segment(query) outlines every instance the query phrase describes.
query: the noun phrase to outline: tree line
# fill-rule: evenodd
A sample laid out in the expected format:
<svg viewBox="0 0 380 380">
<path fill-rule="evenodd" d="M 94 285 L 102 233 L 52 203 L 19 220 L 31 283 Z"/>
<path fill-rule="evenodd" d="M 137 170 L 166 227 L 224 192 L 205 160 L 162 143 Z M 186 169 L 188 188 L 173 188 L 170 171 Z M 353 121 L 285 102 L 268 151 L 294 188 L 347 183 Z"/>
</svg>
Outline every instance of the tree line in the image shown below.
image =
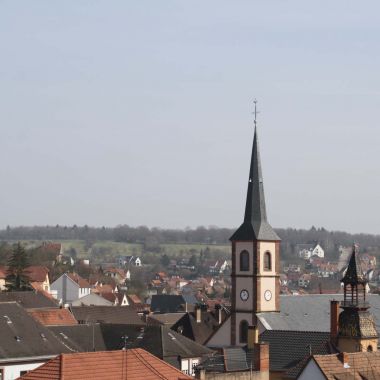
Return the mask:
<svg viewBox="0 0 380 380">
<path fill-rule="evenodd" d="M 86 225 L 82 226 L 57 226 L 35 226 L 27 227 L 23 226 L 13 227 L 8 226 L 6 229 L 0 230 L 0 240 L 7 241 L 30 240 L 83 240 L 88 242 L 101 241 L 111 241 L 133 243 L 141 243 L 148 247 L 156 247 L 160 244 L 176 243 L 185 244 L 199 243 L 208 245 L 217 244 L 227 244 L 235 229 L 201 226 L 193 229 L 177 229 L 149 228 L 145 226 L 133 227 L 126 225 L 121 225 L 114 227 L 91 227 Z M 317 228 L 313 226 L 309 229 L 295 229 L 291 228 L 283 229 L 279 228 L 275 230 L 282 240 L 281 251 L 283 259 L 290 259 L 295 256 L 298 243 L 320 243 L 331 259 L 337 258 L 339 245 L 348 246 L 355 242 L 359 244 L 362 252 L 367 251 L 376 254 L 380 254 L 380 235 L 362 234 L 354 234 L 338 231 L 329 231 L 324 228 Z"/>
</svg>

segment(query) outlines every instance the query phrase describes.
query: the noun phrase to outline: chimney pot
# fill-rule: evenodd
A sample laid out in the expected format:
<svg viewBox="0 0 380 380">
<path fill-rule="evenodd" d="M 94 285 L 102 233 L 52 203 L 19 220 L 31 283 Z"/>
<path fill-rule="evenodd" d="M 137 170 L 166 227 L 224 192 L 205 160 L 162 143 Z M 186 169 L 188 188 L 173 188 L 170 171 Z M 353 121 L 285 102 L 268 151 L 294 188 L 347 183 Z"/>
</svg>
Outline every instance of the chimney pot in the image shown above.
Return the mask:
<svg viewBox="0 0 380 380">
<path fill-rule="evenodd" d="M 349 357 L 347 353 L 345 352 L 340 352 L 338 355 L 339 360 L 341 361 L 344 366 L 348 365 Z"/>
</svg>

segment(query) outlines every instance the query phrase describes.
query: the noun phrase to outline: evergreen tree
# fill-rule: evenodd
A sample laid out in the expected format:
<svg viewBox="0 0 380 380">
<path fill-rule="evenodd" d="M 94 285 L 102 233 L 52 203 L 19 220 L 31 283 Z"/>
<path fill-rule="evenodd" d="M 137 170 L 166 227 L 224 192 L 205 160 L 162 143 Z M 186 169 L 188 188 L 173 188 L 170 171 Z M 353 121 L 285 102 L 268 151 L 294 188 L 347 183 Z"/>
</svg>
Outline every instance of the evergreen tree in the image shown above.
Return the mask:
<svg viewBox="0 0 380 380">
<path fill-rule="evenodd" d="M 19 243 L 15 244 L 13 248 L 12 253 L 8 261 L 8 266 L 6 280 L 6 287 L 8 291 L 17 290 L 31 290 L 30 281 L 25 269 L 29 266 L 28 261 L 27 254 L 23 246 Z"/>
</svg>

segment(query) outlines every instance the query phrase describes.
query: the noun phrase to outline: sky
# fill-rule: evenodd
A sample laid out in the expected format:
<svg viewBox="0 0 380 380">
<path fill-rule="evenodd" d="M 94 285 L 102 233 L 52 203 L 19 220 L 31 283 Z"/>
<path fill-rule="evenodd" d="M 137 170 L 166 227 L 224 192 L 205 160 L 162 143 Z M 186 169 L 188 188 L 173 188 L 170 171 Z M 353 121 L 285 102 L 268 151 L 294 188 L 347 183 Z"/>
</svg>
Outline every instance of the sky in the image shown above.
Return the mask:
<svg viewBox="0 0 380 380">
<path fill-rule="evenodd" d="M 352 232 L 379 233 L 380 178 L 379 174 L 380 44 L 380 3 L 376 1 L 324 0 L 316 1 L 198 0 L 132 1 L 104 0 L 28 1 L 0 0 L 0 227 L 22 225 L 68 225 L 113 226 L 121 224 L 179 228 L 203 226 L 238 227 L 243 218 L 253 132 L 253 99 L 258 99 L 258 129 L 269 222 L 275 227 L 309 228 L 313 226 Z"/>
</svg>

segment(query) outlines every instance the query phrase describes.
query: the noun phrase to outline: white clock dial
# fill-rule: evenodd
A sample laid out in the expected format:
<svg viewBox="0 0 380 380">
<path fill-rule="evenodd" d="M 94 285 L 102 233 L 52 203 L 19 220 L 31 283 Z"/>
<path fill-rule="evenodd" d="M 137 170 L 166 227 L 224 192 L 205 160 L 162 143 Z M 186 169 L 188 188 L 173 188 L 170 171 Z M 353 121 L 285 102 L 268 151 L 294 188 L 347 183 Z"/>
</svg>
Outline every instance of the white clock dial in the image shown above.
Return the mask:
<svg viewBox="0 0 380 380">
<path fill-rule="evenodd" d="M 240 292 L 240 296 L 241 300 L 246 301 L 248 300 L 249 296 L 249 292 L 247 290 L 244 289 Z"/>
<path fill-rule="evenodd" d="M 264 293 L 264 297 L 266 301 L 270 301 L 272 297 L 272 294 L 270 290 L 266 290 Z"/>
</svg>

